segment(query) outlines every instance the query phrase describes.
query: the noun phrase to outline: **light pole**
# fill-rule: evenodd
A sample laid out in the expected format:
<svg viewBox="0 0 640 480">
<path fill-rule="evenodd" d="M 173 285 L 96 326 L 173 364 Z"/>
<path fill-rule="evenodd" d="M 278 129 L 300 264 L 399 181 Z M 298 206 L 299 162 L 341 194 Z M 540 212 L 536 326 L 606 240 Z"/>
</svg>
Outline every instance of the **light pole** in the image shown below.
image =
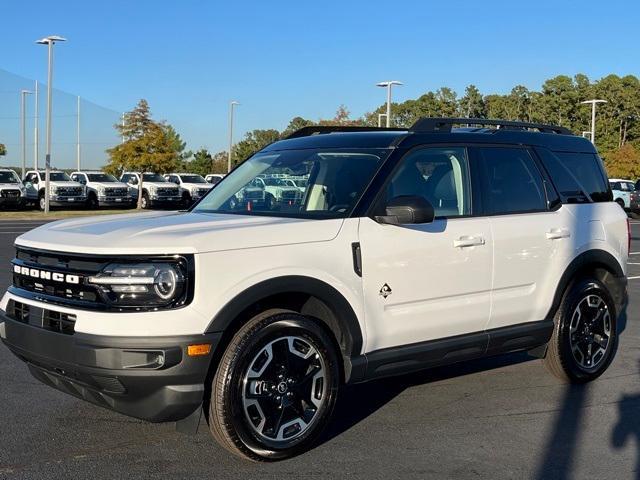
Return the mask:
<svg viewBox="0 0 640 480">
<path fill-rule="evenodd" d="M 386 81 L 377 83 L 376 86 L 380 87 L 384 87 L 387 89 L 386 124 L 387 129 L 390 127 L 391 113 L 391 92 L 392 86 L 397 85 L 404 85 L 399 81 L 393 80 L 391 81 Z"/>
<path fill-rule="evenodd" d="M 65 38 L 58 36 L 49 36 L 36 41 L 36 43 L 46 45 L 48 46 L 48 70 L 47 93 L 46 141 L 45 172 L 45 190 L 44 194 L 45 204 L 45 214 L 49 212 L 49 195 L 50 169 L 51 165 L 50 161 L 51 157 L 51 121 L 52 99 L 53 47 L 56 42 L 62 42 L 67 40 Z"/>
<path fill-rule="evenodd" d="M 26 162 L 26 95 L 33 93 L 28 90 L 22 90 L 20 91 L 21 97 L 21 150 L 22 159 L 21 170 L 22 180 L 25 176 Z"/>
<path fill-rule="evenodd" d="M 593 99 L 591 100 L 583 101 L 580 103 L 585 104 L 591 104 L 592 106 L 591 125 L 591 140 L 594 145 L 595 145 L 595 130 L 596 108 L 596 104 L 601 103 L 607 103 L 607 101 L 605 100 L 597 99 Z"/>
<path fill-rule="evenodd" d="M 37 172 L 38 168 L 39 144 L 39 88 L 39 84 L 37 80 L 35 81 L 34 110 L 34 168 Z"/>
<path fill-rule="evenodd" d="M 76 153 L 77 167 L 77 171 L 81 171 L 81 157 L 80 134 L 80 96 L 77 96 L 77 132 Z"/>
<path fill-rule="evenodd" d="M 228 162 L 228 168 L 227 173 L 229 173 L 231 169 L 232 156 L 233 138 L 233 126 L 234 108 L 236 105 L 240 105 L 240 103 L 236 101 L 230 101 L 229 118 L 229 139 Z"/>
</svg>

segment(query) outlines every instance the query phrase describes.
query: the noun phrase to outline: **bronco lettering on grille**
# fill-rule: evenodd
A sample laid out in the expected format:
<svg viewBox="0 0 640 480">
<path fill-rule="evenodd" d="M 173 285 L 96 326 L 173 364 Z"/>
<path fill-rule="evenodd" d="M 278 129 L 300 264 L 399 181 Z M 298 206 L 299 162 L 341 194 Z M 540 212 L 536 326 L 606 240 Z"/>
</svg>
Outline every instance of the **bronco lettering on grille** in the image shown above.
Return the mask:
<svg viewBox="0 0 640 480">
<path fill-rule="evenodd" d="M 50 280 L 56 282 L 74 284 L 80 284 L 80 278 L 78 275 L 66 274 L 22 266 L 14 265 L 13 268 L 14 273 L 24 276 L 46 280 Z"/>
</svg>

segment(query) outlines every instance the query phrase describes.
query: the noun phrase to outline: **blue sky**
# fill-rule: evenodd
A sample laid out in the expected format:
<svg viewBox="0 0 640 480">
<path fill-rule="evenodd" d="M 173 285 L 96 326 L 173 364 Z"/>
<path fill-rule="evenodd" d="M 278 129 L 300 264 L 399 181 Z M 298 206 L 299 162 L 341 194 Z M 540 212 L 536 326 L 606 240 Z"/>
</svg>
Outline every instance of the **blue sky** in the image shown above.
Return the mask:
<svg viewBox="0 0 640 480">
<path fill-rule="evenodd" d="M 68 42 L 56 48 L 55 86 L 117 111 L 128 110 L 141 98 L 148 99 L 155 117 L 172 122 L 192 149 L 204 146 L 216 151 L 226 148 L 228 102 L 233 98 L 243 103 L 237 110 L 237 134 L 256 128 L 284 128 L 291 117 L 298 115 L 313 119 L 330 117 L 342 103 L 357 117 L 384 102 L 384 91 L 373 86 L 377 80 L 398 79 L 406 84 L 395 91 L 394 99 L 403 100 L 446 84 L 461 93 L 467 84 L 474 83 L 484 92 L 506 92 L 517 83 L 537 89 L 546 78 L 559 74 L 585 73 L 593 79 L 610 73 L 640 75 L 640 1 L 527 2 L 513 1 L 406 2 L 330 0 L 320 2 L 286 1 L 156 1 L 141 0 L 22 2 L 7 0 L 2 5 L 3 41 L 0 45 L 0 68 L 26 77 L 44 80 L 46 73 L 46 51 L 33 40 L 52 33 L 65 36 Z"/>
</svg>

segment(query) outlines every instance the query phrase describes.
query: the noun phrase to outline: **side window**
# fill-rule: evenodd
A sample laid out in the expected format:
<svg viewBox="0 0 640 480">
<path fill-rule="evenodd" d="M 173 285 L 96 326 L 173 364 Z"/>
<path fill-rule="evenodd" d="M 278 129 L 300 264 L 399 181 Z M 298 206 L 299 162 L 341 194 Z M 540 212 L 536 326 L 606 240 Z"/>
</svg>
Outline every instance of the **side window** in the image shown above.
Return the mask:
<svg viewBox="0 0 640 480">
<path fill-rule="evenodd" d="M 466 149 L 461 147 L 449 148 L 427 148 L 415 151 L 403 158 L 399 167 L 395 172 L 386 190 L 386 200 L 388 201 L 395 197 L 408 195 L 421 196 L 428 200 L 432 205 L 436 217 L 457 217 L 471 214 L 471 203 L 469 173 Z"/>
<path fill-rule="evenodd" d="M 547 209 L 545 192 L 542 177 L 528 151 L 521 148 L 508 148 L 487 147 L 478 149 L 480 165 L 479 169 L 481 178 L 482 198 L 485 214 L 490 215 L 539 211 Z"/>
<path fill-rule="evenodd" d="M 612 190 L 621 190 L 621 186 L 620 182 L 610 182 L 610 186 Z"/>
<path fill-rule="evenodd" d="M 588 194 L 594 202 L 612 201 L 612 196 L 603 172 L 601 161 L 595 154 L 587 153 L 553 152 L 542 148 L 537 150 L 544 165 L 561 195 L 565 203 L 574 203 L 588 201 L 584 197 L 584 193 Z"/>
</svg>

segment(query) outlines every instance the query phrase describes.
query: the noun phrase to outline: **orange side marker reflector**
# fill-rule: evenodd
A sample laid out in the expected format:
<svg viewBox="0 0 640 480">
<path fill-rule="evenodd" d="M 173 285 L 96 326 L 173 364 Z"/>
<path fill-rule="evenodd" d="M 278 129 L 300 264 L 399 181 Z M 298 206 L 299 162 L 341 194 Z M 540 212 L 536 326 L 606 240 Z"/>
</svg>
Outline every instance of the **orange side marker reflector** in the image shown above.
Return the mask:
<svg viewBox="0 0 640 480">
<path fill-rule="evenodd" d="M 187 352 L 188 356 L 199 356 L 208 355 L 211 350 L 211 344 L 196 344 L 194 345 L 189 345 L 187 348 Z"/>
</svg>

